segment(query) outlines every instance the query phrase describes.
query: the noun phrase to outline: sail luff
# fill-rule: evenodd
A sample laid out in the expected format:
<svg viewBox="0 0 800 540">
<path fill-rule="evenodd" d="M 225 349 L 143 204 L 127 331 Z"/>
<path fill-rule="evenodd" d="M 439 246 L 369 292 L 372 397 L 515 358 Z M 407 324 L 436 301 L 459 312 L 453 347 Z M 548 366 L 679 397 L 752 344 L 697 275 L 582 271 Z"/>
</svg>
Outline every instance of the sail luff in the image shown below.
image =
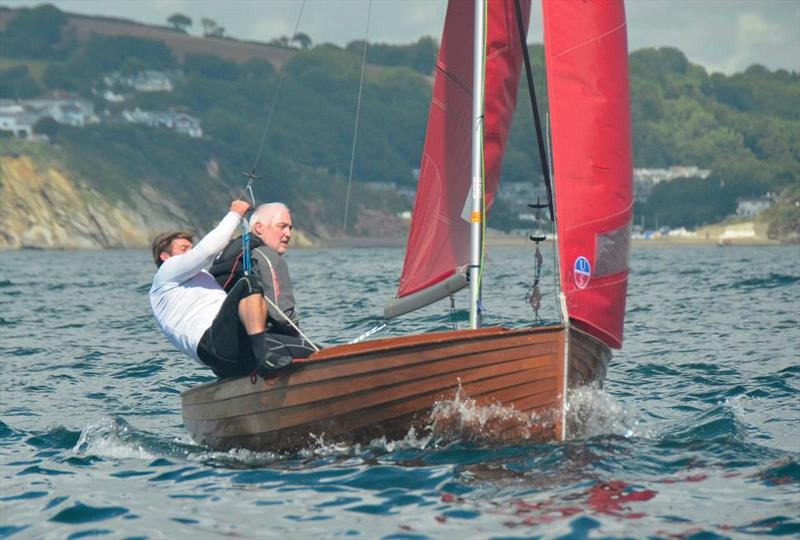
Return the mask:
<svg viewBox="0 0 800 540">
<path fill-rule="evenodd" d="M 625 13 L 623 0 L 543 2 L 545 49 L 551 127 L 561 284 L 571 322 L 612 347 L 619 348 L 622 343 L 632 212 L 632 155 Z"/>
</svg>

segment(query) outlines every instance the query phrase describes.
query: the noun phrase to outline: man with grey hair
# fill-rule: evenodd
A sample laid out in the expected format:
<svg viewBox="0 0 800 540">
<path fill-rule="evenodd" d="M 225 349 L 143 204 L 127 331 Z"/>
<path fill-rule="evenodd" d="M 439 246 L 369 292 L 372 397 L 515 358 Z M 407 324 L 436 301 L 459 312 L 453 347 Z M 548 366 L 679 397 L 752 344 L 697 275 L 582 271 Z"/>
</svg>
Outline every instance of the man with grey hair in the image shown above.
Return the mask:
<svg viewBox="0 0 800 540">
<path fill-rule="evenodd" d="M 262 290 L 253 275 L 244 276 L 231 285 L 230 291 L 224 291 L 205 269 L 236 229 L 250 205 L 246 201 L 234 200 L 222 221 L 195 246 L 189 231 L 174 231 L 163 233 L 154 239 L 152 247 L 153 259 L 158 269 L 154 276 L 149 295 L 152 312 L 160 329 L 175 347 L 214 371 L 219 377 L 229 377 L 255 373 L 267 374 L 292 364 L 293 359 L 310 355 L 302 348 L 295 349 L 277 341 L 266 330 L 267 303 Z"/>
<path fill-rule="evenodd" d="M 261 285 L 268 303 L 267 332 L 292 336 L 299 336 L 297 329 L 299 324 L 289 271 L 283 255 L 287 251 L 293 228 L 291 213 L 285 204 L 278 202 L 259 205 L 253 212 L 249 221 L 251 236 L 250 240 L 252 271 Z M 216 259 L 209 271 L 226 291 L 243 275 L 242 239 L 234 239 Z"/>
<path fill-rule="evenodd" d="M 288 268 L 283 255 L 287 250 L 293 227 L 291 213 L 285 204 L 276 202 L 260 205 L 254 210 L 249 222 L 251 235 L 250 248 L 252 271 L 250 275 L 260 286 L 267 305 L 264 338 L 272 355 L 277 358 L 305 358 L 318 349 L 301 335 Z M 217 256 L 209 271 L 227 293 L 244 276 L 242 244 L 241 238 L 236 238 Z"/>
</svg>

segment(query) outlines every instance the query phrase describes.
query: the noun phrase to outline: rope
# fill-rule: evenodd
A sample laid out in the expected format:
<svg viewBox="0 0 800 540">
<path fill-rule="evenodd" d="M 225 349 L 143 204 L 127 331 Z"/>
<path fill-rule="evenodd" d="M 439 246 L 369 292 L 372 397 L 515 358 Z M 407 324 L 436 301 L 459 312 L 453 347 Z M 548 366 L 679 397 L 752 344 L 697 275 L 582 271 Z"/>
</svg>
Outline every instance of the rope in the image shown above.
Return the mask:
<svg viewBox="0 0 800 540">
<path fill-rule="evenodd" d="M 540 291 L 539 285 L 541 277 L 541 272 L 543 260 L 539 247 L 540 242 L 537 240 L 535 244 L 535 250 L 534 279 L 528 297 L 528 302 L 534 311 L 535 318 L 535 322 L 541 322 L 541 318 L 539 314 L 541 303 L 542 295 Z"/>
<path fill-rule="evenodd" d="M 388 322 L 383 321 L 365 332 L 356 338 L 347 343 L 352 344 L 358 343 L 380 331 L 388 327 Z"/>
<path fill-rule="evenodd" d="M 307 341 L 312 348 L 317 352 L 321 351 L 320 350 L 313 341 L 309 339 L 292 320 L 266 295 L 263 295 L 267 303 L 276 310 L 281 317 L 293 328 L 297 331 L 300 336 Z"/>
<path fill-rule="evenodd" d="M 361 67 L 360 79 L 354 129 L 348 179 L 343 223 L 342 230 L 342 236 L 346 236 L 346 230 L 349 207 L 351 188 L 354 166 L 358 130 L 363 89 L 364 76 L 365 72 L 367 48 L 368 48 L 368 36 L 372 4 L 372 0 L 369 1 L 368 8 Z"/>
<path fill-rule="evenodd" d="M 560 285 L 559 259 L 557 249 L 557 218 L 551 221 L 550 226 L 552 245 L 553 277 L 554 298 L 557 299 L 557 308 L 560 313 L 561 305 L 559 301 Z M 545 131 L 548 134 L 546 147 L 548 158 L 549 167 L 552 167 L 551 145 L 549 135 L 549 114 L 545 118 L 546 122 Z M 553 177 L 552 170 L 549 170 L 551 179 Z M 563 320 L 563 314 L 560 318 Z"/>
<path fill-rule="evenodd" d="M 247 222 L 243 219 L 242 224 L 242 266 L 244 275 L 250 275 L 252 268 L 250 245 L 250 235 Z"/>
<path fill-rule="evenodd" d="M 250 175 L 251 174 L 254 178 L 260 158 L 260 157 L 272 120 L 274 112 L 275 112 L 279 94 L 281 89 L 285 74 L 283 67 L 282 66 L 278 81 L 268 116 L 259 144 Z M 303 0 L 301 5 L 292 36 L 297 35 L 304 9 L 306 0 Z M 247 187 L 249 188 L 253 178 L 252 177 Z"/>
</svg>

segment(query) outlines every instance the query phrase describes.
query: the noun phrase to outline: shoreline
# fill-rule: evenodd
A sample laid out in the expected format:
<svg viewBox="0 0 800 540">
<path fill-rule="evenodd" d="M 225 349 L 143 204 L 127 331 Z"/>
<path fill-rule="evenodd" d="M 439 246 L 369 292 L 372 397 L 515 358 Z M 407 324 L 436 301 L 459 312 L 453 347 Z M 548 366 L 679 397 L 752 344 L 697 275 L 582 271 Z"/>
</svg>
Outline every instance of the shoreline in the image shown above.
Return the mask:
<svg viewBox="0 0 800 540">
<path fill-rule="evenodd" d="M 637 238 L 631 240 L 631 247 L 636 248 L 704 247 L 757 247 L 800 246 L 798 242 L 783 242 L 776 240 L 760 238 L 724 239 L 714 238 L 702 239 L 676 238 L 642 239 Z M 347 238 L 321 241 L 307 244 L 290 246 L 291 250 L 338 249 L 405 248 L 407 240 L 405 237 L 391 237 L 387 238 L 367 237 L 360 238 Z M 0 247 L 0 253 L 18 251 L 90 251 L 113 250 L 149 250 L 150 246 L 91 247 L 57 246 L 49 247 L 33 246 L 24 246 L 20 247 Z M 500 237 L 490 236 L 487 240 L 487 248 L 500 247 L 504 248 L 517 247 L 521 248 L 533 246 L 533 242 L 524 237 Z M 549 239 L 542 243 L 549 246 L 553 241 Z"/>
</svg>

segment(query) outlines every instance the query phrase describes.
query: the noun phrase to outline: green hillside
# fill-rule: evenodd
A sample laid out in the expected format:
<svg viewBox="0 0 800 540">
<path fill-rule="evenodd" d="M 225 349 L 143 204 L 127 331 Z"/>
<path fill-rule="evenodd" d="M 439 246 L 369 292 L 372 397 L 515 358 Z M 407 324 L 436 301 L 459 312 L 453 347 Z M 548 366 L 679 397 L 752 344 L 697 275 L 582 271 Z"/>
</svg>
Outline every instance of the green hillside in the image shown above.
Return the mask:
<svg viewBox="0 0 800 540">
<path fill-rule="evenodd" d="M 238 63 L 208 54 L 177 54 L 169 42 L 122 35 L 79 36 L 71 25 L 71 17 L 50 6 L 1 13 L 6 21 L 0 36 L 2 43 L 0 98 L 23 99 L 65 89 L 92 100 L 101 118 L 113 117 L 124 109 L 183 111 L 202 120 L 204 138 L 195 140 L 164 129 L 105 123 L 79 128 L 57 128 L 52 140 L 67 151 L 75 167 L 111 196 L 124 197 L 127 187 L 145 180 L 171 192 L 190 212 L 212 218 L 211 205 L 243 187 L 242 171 L 251 169 L 267 119 L 272 118 L 258 166 L 257 195 L 262 198 L 280 198 L 303 211 L 319 230 L 333 230 L 342 219 L 345 182 L 349 171 L 360 71 L 361 41 L 342 49 L 328 44 L 292 49 L 280 72 L 271 61 L 257 59 Z M 665 225 L 692 226 L 718 221 L 734 211 L 737 197 L 786 192 L 800 183 L 800 80 L 798 73 L 755 66 L 735 75 L 710 74 L 673 48 L 635 50 L 630 56 L 635 167 L 694 165 L 713 171 L 709 178 L 658 183 L 647 203 L 637 205 L 636 214 Z M 427 37 L 412 45 L 372 45 L 363 96 L 354 172 L 355 183 L 390 182 L 413 189 L 423 139 L 431 90 L 430 70 L 436 55 L 436 43 Z M 539 181 L 539 166 L 529 107 L 519 106 L 502 171 L 504 182 Z M 117 104 L 100 98 L 103 78 L 113 71 L 131 75 L 146 69 L 182 71 L 173 92 L 127 92 L 128 100 Z M 384 208 L 393 212 L 409 208 L 409 200 L 357 188 L 354 208 Z M 542 45 L 530 46 L 541 110 L 546 106 Z M 495 211 L 490 224 L 502 228 L 520 226 L 512 216 Z M 282 89 L 273 115 L 271 105 L 279 81 Z M 210 175 L 208 162 L 218 164 L 218 172 Z M 239 42 L 215 39 L 229 48 Z M 520 88 L 520 100 L 527 100 L 527 89 Z M 356 220 L 349 220 L 354 235 Z"/>
</svg>

